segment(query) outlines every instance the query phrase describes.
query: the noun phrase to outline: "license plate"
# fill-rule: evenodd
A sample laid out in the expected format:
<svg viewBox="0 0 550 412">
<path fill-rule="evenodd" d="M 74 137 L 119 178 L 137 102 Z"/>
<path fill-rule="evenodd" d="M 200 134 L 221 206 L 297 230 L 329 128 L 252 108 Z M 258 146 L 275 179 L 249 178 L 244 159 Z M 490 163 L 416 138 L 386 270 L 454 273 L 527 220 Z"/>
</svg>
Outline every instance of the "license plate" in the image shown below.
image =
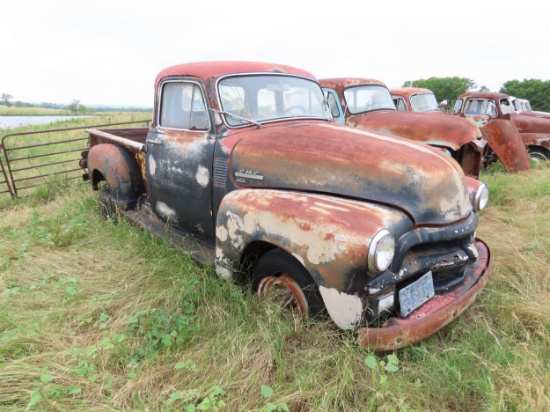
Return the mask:
<svg viewBox="0 0 550 412">
<path fill-rule="evenodd" d="M 404 317 L 408 316 L 412 312 L 423 304 L 435 295 L 433 281 L 432 272 L 430 271 L 413 283 L 407 286 L 399 291 L 400 311 L 400 315 Z"/>
</svg>

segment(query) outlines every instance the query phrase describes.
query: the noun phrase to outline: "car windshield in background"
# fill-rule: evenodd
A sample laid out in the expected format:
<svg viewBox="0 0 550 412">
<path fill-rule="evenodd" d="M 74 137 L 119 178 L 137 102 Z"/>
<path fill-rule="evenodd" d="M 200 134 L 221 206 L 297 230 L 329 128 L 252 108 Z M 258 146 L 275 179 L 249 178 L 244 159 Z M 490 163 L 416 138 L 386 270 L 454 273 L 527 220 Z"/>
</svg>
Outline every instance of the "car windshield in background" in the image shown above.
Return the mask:
<svg viewBox="0 0 550 412">
<path fill-rule="evenodd" d="M 389 91 L 386 87 L 377 85 L 367 85 L 365 86 L 361 86 L 351 87 L 344 90 L 344 96 L 348 111 L 352 114 L 356 114 L 376 110 L 396 110 L 395 106 L 392 99 Z"/>
<path fill-rule="evenodd" d="M 413 111 L 421 112 L 438 111 L 440 110 L 438 106 L 437 101 L 434 95 L 429 93 L 423 94 L 418 94 L 411 96 L 410 100 Z"/>
<path fill-rule="evenodd" d="M 475 116 L 493 116 L 493 117 L 497 115 L 496 105 L 493 100 L 483 99 L 468 99 L 464 111 L 464 115 Z M 455 108 L 456 111 L 456 105 Z"/>
<path fill-rule="evenodd" d="M 322 118 L 327 120 L 331 118 L 328 107 L 324 102 L 324 98 L 321 88 L 316 82 L 303 78 L 285 75 L 243 75 L 224 78 L 219 82 L 218 89 L 222 111 L 229 114 L 224 118 L 229 126 L 241 126 L 253 123 L 259 123 L 297 117 L 302 118 Z"/>
</svg>

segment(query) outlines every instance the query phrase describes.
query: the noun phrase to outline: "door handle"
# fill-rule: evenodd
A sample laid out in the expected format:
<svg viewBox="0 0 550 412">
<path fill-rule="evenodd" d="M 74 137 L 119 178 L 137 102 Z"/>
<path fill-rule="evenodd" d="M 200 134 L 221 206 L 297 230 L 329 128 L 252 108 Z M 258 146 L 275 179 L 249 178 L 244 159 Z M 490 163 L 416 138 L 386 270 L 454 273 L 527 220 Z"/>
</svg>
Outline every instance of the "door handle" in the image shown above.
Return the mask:
<svg viewBox="0 0 550 412">
<path fill-rule="evenodd" d="M 147 139 L 147 143 L 154 144 L 162 144 L 162 140 L 158 139 Z"/>
</svg>

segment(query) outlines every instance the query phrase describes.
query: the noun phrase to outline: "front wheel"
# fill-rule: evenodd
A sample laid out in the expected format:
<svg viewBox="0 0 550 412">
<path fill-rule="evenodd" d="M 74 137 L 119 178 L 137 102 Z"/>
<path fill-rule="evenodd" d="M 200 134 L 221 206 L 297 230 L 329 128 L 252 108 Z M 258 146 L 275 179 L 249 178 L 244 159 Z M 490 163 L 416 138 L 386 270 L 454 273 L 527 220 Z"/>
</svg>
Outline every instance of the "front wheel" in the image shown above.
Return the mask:
<svg viewBox="0 0 550 412">
<path fill-rule="evenodd" d="M 543 148 L 537 147 L 528 147 L 528 152 L 530 159 L 536 162 L 545 161 L 547 161 L 549 157 L 549 154 L 547 150 Z"/>
<path fill-rule="evenodd" d="M 308 316 L 315 317 L 321 314 L 325 308 L 316 285 L 307 271 L 299 261 L 288 253 L 280 249 L 273 249 L 261 257 L 254 271 L 252 287 L 263 301 L 276 303 L 283 309 L 292 311 L 303 318 Z"/>
</svg>

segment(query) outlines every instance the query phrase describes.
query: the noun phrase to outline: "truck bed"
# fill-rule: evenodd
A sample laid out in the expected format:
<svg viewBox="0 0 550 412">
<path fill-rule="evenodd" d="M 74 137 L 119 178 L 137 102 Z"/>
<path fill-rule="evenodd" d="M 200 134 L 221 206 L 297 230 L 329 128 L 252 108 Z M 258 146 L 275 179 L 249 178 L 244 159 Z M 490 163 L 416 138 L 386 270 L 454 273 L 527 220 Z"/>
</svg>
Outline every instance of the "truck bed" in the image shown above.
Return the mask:
<svg viewBox="0 0 550 412">
<path fill-rule="evenodd" d="M 147 135 L 149 131 L 149 127 L 141 127 L 137 128 L 127 128 L 105 129 L 86 129 L 86 131 L 89 135 L 89 139 L 90 147 L 103 143 L 115 143 L 129 148 L 134 154 L 136 153 L 145 152 L 145 143 Z"/>
</svg>

